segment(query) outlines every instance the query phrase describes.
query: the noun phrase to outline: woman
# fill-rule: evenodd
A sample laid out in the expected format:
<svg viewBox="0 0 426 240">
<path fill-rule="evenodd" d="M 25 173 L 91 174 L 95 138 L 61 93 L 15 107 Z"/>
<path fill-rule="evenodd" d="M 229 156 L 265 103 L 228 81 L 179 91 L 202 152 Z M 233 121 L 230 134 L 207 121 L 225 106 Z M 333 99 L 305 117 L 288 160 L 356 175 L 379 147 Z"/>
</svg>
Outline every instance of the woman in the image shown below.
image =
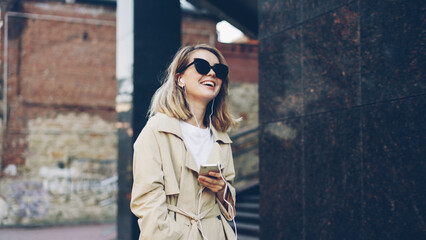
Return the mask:
<svg viewBox="0 0 426 240">
<path fill-rule="evenodd" d="M 229 114 L 226 102 L 229 84 L 228 71 L 224 57 L 216 48 L 204 44 L 185 47 L 178 51 L 169 67 L 165 81 L 153 96 L 149 114 L 150 118 L 135 143 L 133 169 L 134 181 L 131 202 L 131 210 L 139 218 L 138 222 L 141 232 L 139 239 L 186 239 L 194 240 L 199 239 L 235 239 L 234 233 L 226 220 L 232 220 L 235 215 L 235 190 L 231 185 L 235 176 L 231 147 L 231 140 L 225 131 L 238 123 Z M 213 163 L 220 165 L 220 172 L 209 171 L 209 176 L 198 175 L 201 164 Z"/>
</svg>

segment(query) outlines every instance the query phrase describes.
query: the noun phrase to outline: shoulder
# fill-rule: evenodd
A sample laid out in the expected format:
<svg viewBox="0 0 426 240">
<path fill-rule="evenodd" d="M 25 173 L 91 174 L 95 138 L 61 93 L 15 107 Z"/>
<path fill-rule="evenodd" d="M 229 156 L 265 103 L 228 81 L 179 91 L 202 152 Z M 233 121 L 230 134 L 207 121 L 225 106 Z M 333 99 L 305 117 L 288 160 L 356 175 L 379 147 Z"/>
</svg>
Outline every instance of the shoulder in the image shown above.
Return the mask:
<svg viewBox="0 0 426 240">
<path fill-rule="evenodd" d="M 143 131 L 151 130 L 158 131 L 162 129 L 163 127 L 173 123 L 174 122 L 178 120 L 176 119 L 175 119 L 163 113 L 158 113 L 153 116 L 149 118 L 144 128 L 143 127 Z"/>
<path fill-rule="evenodd" d="M 229 136 L 227 132 L 218 131 L 218 130 L 213 127 L 212 130 L 215 140 L 221 142 L 225 144 L 231 144 L 232 142 L 232 141 Z"/>
<path fill-rule="evenodd" d="M 180 127 L 179 120 L 178 120 L 163 113 L 158 113 L 156 114 L 150 118 L 148 120 L 142 131 L 138 137 L 138 139 L 143 138 L 149 138 L 156 137 L 161 134 L 164 133 L 171 133 L 180 136 Z"/>
<path fill-rule="evenodd" d="M 135 142 L 135 145 L 137 145 L 146 140 L 150 141 L 154 139 L 156 134 L 157 134 L 158 130 L 159 123 L 162 121 L 162 116 L 159 116 L 159 114 L 155 114 L 157 115 L 150 117 L 140 133 L 139 134 Z"/>
</svg>

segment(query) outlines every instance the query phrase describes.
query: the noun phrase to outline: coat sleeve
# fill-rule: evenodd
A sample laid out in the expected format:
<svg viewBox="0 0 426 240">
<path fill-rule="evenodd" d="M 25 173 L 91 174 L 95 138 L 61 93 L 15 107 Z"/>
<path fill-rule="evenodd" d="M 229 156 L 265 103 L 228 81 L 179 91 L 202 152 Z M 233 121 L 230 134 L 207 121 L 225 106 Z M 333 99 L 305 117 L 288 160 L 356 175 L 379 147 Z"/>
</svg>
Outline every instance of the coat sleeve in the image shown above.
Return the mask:
<svg viewBox="0 0 426 240">
<path fill-rule="evenodd" d="M 139 239 L 152 239 L 167 240 L 179 239 L 182 234 L 182 230 L 179 224 L 169 216 L 166 201 L 166 195 L 164 189 L 164 174 L 162 170 L 162 166 L 159 146 L 154 129 L 145 127 L 139 136 L 134 145 L 133 172 L 133 183 L 130 206 L 132 211 L 138 218 L 138 222 L 141 233 Z"/>
<path fill-rule="evenodd" d="M 223 204 L 219 202 L 221 201 L 217 201 L 221 211 L 223 215 L 228 221 L 232 220 L 234 216 L 235 218 L 236 212 L 235 208 L 236 196 L 236 191 L 234 187 L 233 188 L 233 184 L 235 177 L 235 172 L 232 154 L 232 150 L 231 149 L 230 144 L 228 144 L 227 155 L 227 159 L 228 163 L 226 168 L 224 170 L 223 174 L 225 178 L 227 181 L 228 188 L 228 192 L 226 200 L 233 206 L 229 206 L 226 202 Z"/>
</svg>

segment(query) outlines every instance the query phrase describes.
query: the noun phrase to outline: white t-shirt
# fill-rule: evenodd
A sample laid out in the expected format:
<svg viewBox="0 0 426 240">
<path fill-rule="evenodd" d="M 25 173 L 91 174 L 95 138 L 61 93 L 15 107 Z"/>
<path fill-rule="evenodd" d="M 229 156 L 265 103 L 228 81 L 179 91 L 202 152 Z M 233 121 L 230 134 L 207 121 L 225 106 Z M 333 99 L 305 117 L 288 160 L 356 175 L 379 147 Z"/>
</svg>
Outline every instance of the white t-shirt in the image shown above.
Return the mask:
<svg viewBox="0 0 426 240">
<path fill-rule="evenodd" d="M 196 163 L 199 169 L 201 165 L 207 163 L 212 148 L 214 144 L 214 138 L 210 128 L 202 129 L 180 120 L 180 124 L 182 131 L 183 139 L 186 146 L 190 152 Z"/>
</svg>

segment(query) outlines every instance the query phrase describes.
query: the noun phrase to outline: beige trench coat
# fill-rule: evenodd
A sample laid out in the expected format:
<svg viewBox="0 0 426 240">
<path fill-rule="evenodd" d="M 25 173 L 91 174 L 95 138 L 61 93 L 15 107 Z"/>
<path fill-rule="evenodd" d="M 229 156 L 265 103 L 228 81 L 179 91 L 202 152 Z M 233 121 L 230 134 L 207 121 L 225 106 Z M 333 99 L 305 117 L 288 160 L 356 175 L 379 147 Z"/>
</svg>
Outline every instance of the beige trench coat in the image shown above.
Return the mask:
<svg viewBox="0 0 426 240">
<path fill-rule="evenodd" d="M 182 239 L 196 240 L 203 239 L 200 229 L 209 240 L 235 239 L 233 230 L 225 219 L 231 220 L 233 216 L 231 207 L 223 205 L 218 201 L 215 194 L 207 188 L 202 187 L 198 182 L 198 168 L 192 156 L 184 144 L 179 120 L 160 113 L 153 116 L 149 120 L 134 144 L 133 176 L 134 180 L 131 199 L 131 210 L 139 218 L 138 222 L 141 232 L 139 239 L 167 240 Z M 234 205 L 236 197 L 235 188 L 231 185 L 235 176 L 232 154 L 230 145 L 231 141 L 227 133 L 219 132 L 212 128 L 215 141 L 207 163 L 221 163 L 223 175 L 227 181 Z M 199 198 L 202 191 L 200 214 L 198 215 Z M 201 226 L 198 219 L 201 219 Z"/>
</svg>

